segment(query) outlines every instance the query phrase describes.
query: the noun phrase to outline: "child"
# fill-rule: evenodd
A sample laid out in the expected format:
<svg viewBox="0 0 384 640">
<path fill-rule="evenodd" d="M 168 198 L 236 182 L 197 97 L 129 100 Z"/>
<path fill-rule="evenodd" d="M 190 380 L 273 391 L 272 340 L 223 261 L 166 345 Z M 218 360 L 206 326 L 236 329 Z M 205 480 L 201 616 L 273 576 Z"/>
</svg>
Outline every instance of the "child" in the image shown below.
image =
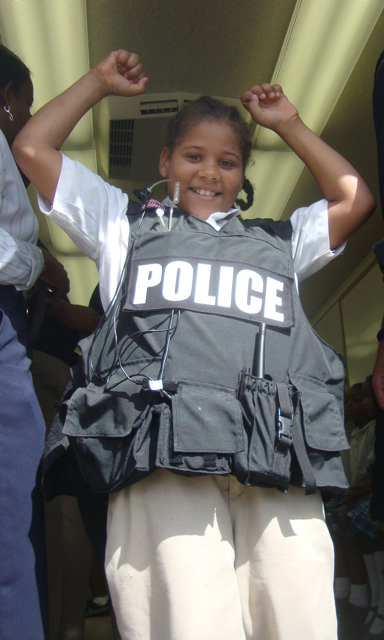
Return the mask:
<svg viewBox="0 0 384 640">
<path fill-rule="evenodd" d="M 13 147 L 19 163 L 47 202 L 40 205 L 99 266 L 102 304 L 107 308 L 121 279 L 117 302 L 88 351 L 87 389 L 78 389 L 69 403 L 65 430 L 84 447 L 95 440 L 104 462 L 118 440 L 118 452 L 110 462 L 109 489 L 125 488 L 110 495 L 106 560 L 107 576 L 121 636 L 126 640 L 220 640 L 298 640 L 336 640 L 336 621 L 333 598 L 333 555 L 316 486 L 347 487 L 338 451 L 346 447 L 342 417 L 343 369 L 335 352 L 316 337 L 302 313 L 293 282 L 293 269 L 303 277 L 324 265 L 338 248 L 372 213 L 375 203 L 366 185 L 351 165 L 306 128 L 278 85 L 253 86 L 241 99 L 256 122 L 277 132 L 309 167 L 327 199 L 296 212 L 290 223 L 263 221 L 241 222 L 233 205 L 242 187 L 251 149 L 250 139 L 237 111 L 209 99 L 199 100 L 180 112 L 171 123 L 159 167 L 172 199 L 179 181 L 179 201 L 169 233 L 170 210 L 148 209 L 144 216 L 126 209 L 128 197 L 79 165 L 61 157 L 58 150 L 81 116 L 105 95 L 135 96 L 145 91 L 146 78 L 137 55 L 116 51 L 32 118 Z"/>
</svg>

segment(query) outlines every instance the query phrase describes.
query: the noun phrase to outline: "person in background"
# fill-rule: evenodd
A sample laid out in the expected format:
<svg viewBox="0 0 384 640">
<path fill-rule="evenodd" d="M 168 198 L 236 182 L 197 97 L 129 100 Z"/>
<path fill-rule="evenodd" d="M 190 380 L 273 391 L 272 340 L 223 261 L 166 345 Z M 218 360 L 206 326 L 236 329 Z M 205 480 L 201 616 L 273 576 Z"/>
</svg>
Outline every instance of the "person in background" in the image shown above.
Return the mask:
<svg viewBox="0 0 384 640">
<path fill-rule="evenodd" d="M 21 175 L 13 159 L 10 148 L 16 135 L 30 118 L 30 110 L 33 100 L 33 88 L 28 67 L 6 47 L 0 45 L 0 637 L 27 640 L 41 640 L 48 637 L 48 626 L 43 502 L 38 477 L 38 468 L 44 444 L 45 426 L 34 390 L 30 373 L 31 351 L 24 293 L 39 281 L 45 283 L 53 294 L 46 300 L 51 303 L 69 290 L 69 280 L 64 269 L 52 255 L 37 248 L 38 223 L 30 204 Z"/>
<path fill-rule="evenodd" d="M 88 594 L 88 580 L 92 549 L 80 513 L 77 500 L 74 496 L 62 495 L 45 504 L 45 512 L 48 582 L 50 640 L 82 640 L 84 636 L 84 609 Z M 60 404 L 62 396 L 70 378 L 70 368 L 76 361 L 75 349 L 79 339 L 88 335 L 96 329 L 100 319 L 99 315 L 92 309 L 83 305 L 71 304 L 68 299 L 62 299 L 50 305 L 46 305 L 46 314 L 43 318 L 39 334 L 34 336 L 31 370 L 35 390 L 45 421 L 47 434 Z M 27 300 L 32 327 L 35 327 L 34 318 L 38 314 L 39 292 Z"/>
<path fill-rule="evenodd" d="M 379 531 L 371 521 L 370 510 L 372 495 L 372 468 L 374 460 L 374 450 L 377 408 L 371 384 L 372 375 L 363 382 L 353 385 L 349 392 L 346 407 L 346 417 L 354 423 L 350 441 L 350 489 L 336 493 L 326 505 L 327 519 L 335 546 L 336 566 L 335 593 L 340 608 L 342 599 L 349 598 L 350 607 L 348 616 L 342 616 L 344 624 L 340 624 L 340 637 L 351 639 L 359 626 L 367 625 L 367 638 L 381 638 L 384 627 L 380 620 L 384 604 L 384 584 L 381 577 L 384 566 L 384 542 Z"/>
</svg>

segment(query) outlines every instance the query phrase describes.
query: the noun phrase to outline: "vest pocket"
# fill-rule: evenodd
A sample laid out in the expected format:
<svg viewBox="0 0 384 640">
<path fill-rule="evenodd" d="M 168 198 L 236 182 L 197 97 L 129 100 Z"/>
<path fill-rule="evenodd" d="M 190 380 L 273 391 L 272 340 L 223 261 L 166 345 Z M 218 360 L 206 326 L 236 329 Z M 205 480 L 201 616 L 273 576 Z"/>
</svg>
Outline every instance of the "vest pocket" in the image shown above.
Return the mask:
<svg viewBox="0 0 384 640">
<path fill-rule="evenodd" d="M 114 393 L 105 388 L 103 384 L 98 385 L 91 383 L 86 387 L 77 388 L 67 404 L 67 413 L 63 433 L 69 436 L 100 437 L 104 436 L 114 438 L 129 435 L 131 431 L 142 423 L 148 411 L 148 402 L 143 393 L 138 393 L 138 387 L 130 383 L 129 389 L 127 384 L 124 392 Z"/>
<path fill-rule="evenodd" d="M 339 451 L 347 450 L 349 446 L 345 433 L 343 416 L 336 398 L 328 389 L 324 383 L 312 377 L 295 374 L 290 374 L 290 378 L 299 392 L 298 407 L 298 416 L 302 426 L 303 442 L 312 471 L 314 475 L 317 487 L 327 488 L 331 487 L 348 488 L 348 483 L 344 471 Z M 300 478 L 296 478 L 294 484 L 300 483 Z"/>
<path fill-rule="evenodd" d="M 275 382 L 248 375 L 243 394 L 240 399 L 242 403 L 244 426 L 249 438 L 249 478 L 247 484 L 259 486 L 264 485 L 276 485 L 286 488 L 290 479 L 291 455 L 291 447 L 289 443 L 289 438 L 284 439 L 288 446 L 281 446 L 279 419 L 279 407 L 277 386 Z M 293 386 L 287 386 L 289 396 L 292 400 L 294 393 Z"/>
<path fill-rule="evenodd" d="M 345 434 L 343 418 L 336 399 L 334 395 L 329 392 L 326 385 L 320 381 L 314 378 L 297 374 L 290 374 L 290 378 L 293 383 L 300 393 L 300 402 L 305 439 L 308 446 L 314 449 L 331 452 L 349 449 L 349 445 Z"/>
<path fill-rule="evenodd" d="M 152 426 L 154 410 L 150 404 L 138 398 L 135 404 L 129 403 L 127 397 L 114 395 L 105 390 L 103 386 L 98 387 L 91 383 L 86 387 L 80 387 L 69 397 L 64 399 L 61 408 L 63 426 L 62 433 L 67 435 L 70 443 L 70 452 L 74 455 L 77 466 L 83 478 L 93 492 L 106 493 L 120 489 L 149 475 L 155 468 L 155 453 L 151 442 L 157 443 L 157 423 Z M 143 406 L 139 405 L 139 399 Z"/>
<path fill-rule="evenodd" d="M 215 453 L 230 454 L 244 450 L 244 443 L 241 410 L 234 390 L 214 385 L 183 382 L 179 382 L 179 390 L 172 398 L 173 448 L 176 453 Z"/>
</svg>

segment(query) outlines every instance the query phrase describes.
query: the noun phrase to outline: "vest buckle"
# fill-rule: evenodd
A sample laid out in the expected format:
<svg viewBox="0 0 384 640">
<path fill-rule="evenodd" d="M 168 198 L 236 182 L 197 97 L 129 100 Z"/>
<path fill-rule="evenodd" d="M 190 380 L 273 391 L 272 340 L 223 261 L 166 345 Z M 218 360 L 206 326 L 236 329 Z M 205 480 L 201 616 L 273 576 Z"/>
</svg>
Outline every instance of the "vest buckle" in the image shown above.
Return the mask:
<svg viewBox="0 0 384 640">
<path fill-rule="evenodd" d="M 276 440 L 275 452 L 285 456 L 292 444 L 293 440 L 292 434 L 293 424 L 293 414 L 289 417 L 281 415 L 281 411 L 278 407 L 277 425 L 278 429 Z"/>
<path fill-rule="evenodd" d="M 145 378 L 142 382 L 142 389 L 145 391 L 160 392 L 168 392 L 177 393 L 179 386 L 178 382 L 169 380 L 161 380 L 163 379 L 154 380 Z"/>
</svg>

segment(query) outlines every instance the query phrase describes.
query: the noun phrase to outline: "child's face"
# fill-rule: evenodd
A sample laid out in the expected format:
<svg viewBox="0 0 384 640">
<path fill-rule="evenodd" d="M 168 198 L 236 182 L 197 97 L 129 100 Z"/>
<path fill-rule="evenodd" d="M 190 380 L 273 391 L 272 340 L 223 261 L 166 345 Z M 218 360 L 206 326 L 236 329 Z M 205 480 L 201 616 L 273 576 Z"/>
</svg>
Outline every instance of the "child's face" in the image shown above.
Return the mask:
<svg viewBox="0 0 384 640">
<path fill-rule="evenodd" d="M 243 173 L 241 149 L 236 135 L 229 125 L 212 120 L 205 120 L 189 129 L 184 138 L 178 141 L 170 157 L 167 149 L 163 150 L 160 160 L 160 173 L 162 177 L 171 179 L 180 182 L 180 198 L 178 207 L 190 214 L 205 220 L 213 213 L 219 211 L 225 212 L 232 207 L 242 187 L 244 177 Z M 169 187 L 169 193 L 172 198 L 175 183 L 170 182 Z"/>
</svg>

